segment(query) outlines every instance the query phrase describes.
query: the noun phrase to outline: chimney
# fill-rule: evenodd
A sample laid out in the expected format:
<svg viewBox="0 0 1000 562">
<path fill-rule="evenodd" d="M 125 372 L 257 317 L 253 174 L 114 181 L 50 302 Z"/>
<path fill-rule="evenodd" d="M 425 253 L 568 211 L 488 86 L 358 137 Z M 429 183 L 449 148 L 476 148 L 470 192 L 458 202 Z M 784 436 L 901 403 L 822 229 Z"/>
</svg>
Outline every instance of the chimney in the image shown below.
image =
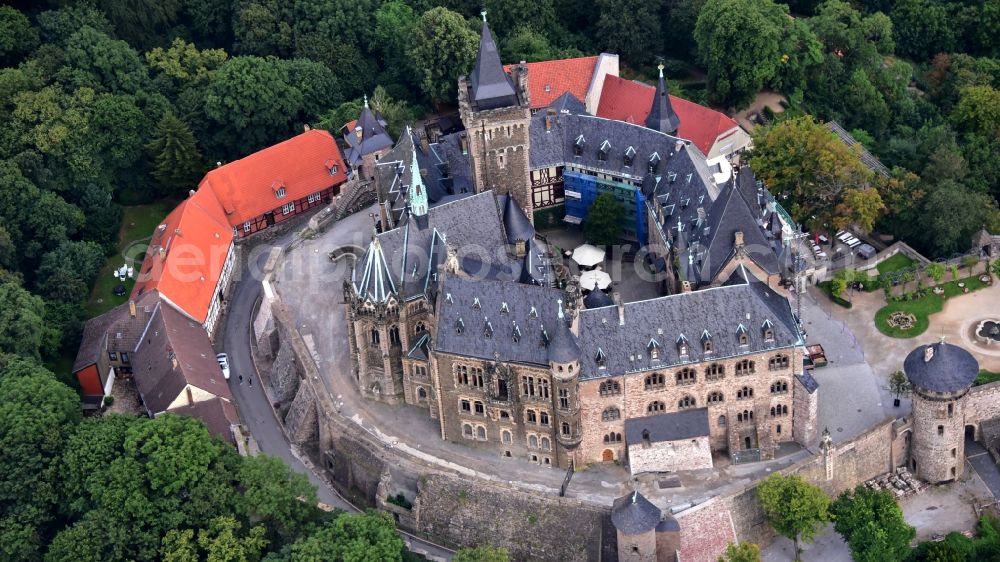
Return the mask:
<svg viewBox="0 0 1000 562">
<path fill-rule="evenodd" d="M 681 292 L 684 293 L 690 293 L 692 289 L 690 281 L 685 280 L 681 282 Z"/>
<path fill-rule="evenodd" d="M 420 136 L 420 144 L 421 152 L 425 154 L 429 154 L 429 143 L 428 139 L 424 136 Z"/>
<path fill-rule="evenodd" d="M 195 190 L 189 190 L 189 197 L 194 196 L 196 192 Z"/>
<path fill-rule="evenodd" d="M 130 300 L 129 303 L 129 308 L 130 316 L 134 318 L 135 316 L 136 318 L 136 305 L 134 300 Z"/>
<path fill-rule="evenodd" d="M 681 149 L 684 148 L 685 144 L 683 141 L 679 140 L 678 139 L 675 143 L 675 151 L 680 152 Z"/>
<path fill-rule="evenodd" d="M 358 140 L 362 139 L 363 135 L 363 131 L 362 127 L 356 125 L 355 130 L 355 134 Z"/>
<path fill-rule="evenodd" d="M 616 305 L 618 310 L 619 322 L 619 326 L 624 326 L 625 322 L 624 307 L 624 303 L 623 303 L 619 292 L 615 292 L 612 294 L 612 298 Z"/>
<path fill-rule="evenodd" d="M 309 132 L 311 129 L 310 125 L 308 124 L 304 124 L 303 127 L 303 132 Z"/>
<path fill-rule="evenodd" d="M 735 236 L 734 245 L 736 249 L 741 249 L 744 245 L 744 239 L 742 231 L 736 231 Z"/>
<path fill-rule="evenodd" d="M 193 395 L 192 391 L 190 387 L 187 387 L 186 390 L 188 405 L 193 405 L 194 401 L 193 399 Z"/>
<path fill-rule="evenodd" d="M 555 114 L 554 110 L 548 109 L 547 108 L 545 118 L 545 130 L 550 132 L 552 125 L 553 119 Z"/>
<path fill-rule="evenodd" d="M 932 345 L 928 345 L 925 349 L 924 356 L 924 362 L 930 362 L 934 355 L 934 349 Z"/>
<path fill-rule="evenodd" d="M 182 233 L 180 227 L 176 227 L 178 228 L 175 228 L 175 235 L 180 236 Z"/>
<path fill-rule="evenodd" d="M 172 353 L 170 354 L 171 368 L 174 370 L 176 370 L 178 366 L 178 361 L 176 357 L 177 356 Z"/>
<path fill-rule="evenodd" d="M 164 260 L 166 256 L 166 249 L 165 247 L 161 245 L 158 249 L 159 255 L 162 261 L 163 260 Z"/>
</svg>

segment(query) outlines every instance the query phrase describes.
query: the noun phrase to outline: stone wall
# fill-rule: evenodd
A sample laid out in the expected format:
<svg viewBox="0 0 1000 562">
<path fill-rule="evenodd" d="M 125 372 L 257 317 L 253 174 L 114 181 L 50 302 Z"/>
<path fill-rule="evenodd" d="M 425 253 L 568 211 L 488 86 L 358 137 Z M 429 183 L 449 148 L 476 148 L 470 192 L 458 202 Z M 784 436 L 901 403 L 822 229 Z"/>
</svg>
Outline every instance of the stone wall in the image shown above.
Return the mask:
<svg viewBox="0 0 1000 562">
<path fill-rule="evenodd" d="M 975 387 L 970 390 L 966 406 L 966 425 L 973 425 L 976 429 L 976 439 L 980 438 L 980 424 L 984 421 L 1000 417 L 1000 381 Z"/>
<path fill-rule="evenodd" d="M 414 507 L 419 531 L 438 537 L 447 537 L 452 545 L 488 543 L 508 548 L 514 560 L 599 561 L 601 556 L 604 519 L 610 519 L 610 508 L 592 507 L 573 500 L 526 492 L 516 488 L 489 484 L 441 474 L 423 476 L 419 482 L 417 500 Z"/>
<path fill-rule="evenodd" d="M 645 472 L 671 472 L 681 470 L 694 470 L 712 467 L 712 456 L 708 436 L 689 439 L 652 443 L 648 446 L 637 444 L 629 446 L 629 454 L 628 459 L 630 471 L 633 475 Z"/>
</svg>

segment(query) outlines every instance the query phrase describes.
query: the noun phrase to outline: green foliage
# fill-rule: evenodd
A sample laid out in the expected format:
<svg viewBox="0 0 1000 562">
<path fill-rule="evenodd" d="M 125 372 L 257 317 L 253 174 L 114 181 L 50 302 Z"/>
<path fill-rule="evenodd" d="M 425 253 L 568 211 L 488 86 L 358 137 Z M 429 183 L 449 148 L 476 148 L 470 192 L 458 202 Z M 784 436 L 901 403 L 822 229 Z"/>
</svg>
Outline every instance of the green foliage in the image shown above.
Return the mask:
<svg viewBox="0 0 1000 562">
<path fill-rule="evenodd" d="M 986 137 L 995 137 L 1000 134 L 1000 91 L 988 85 L 962 87 L 959 94 L 959 100 L 950 117 L 958 131 L 982 135 Z"/>
<path fill-rule="evenodd" d="M 909 393 L 911 389 L 909 381 L 904 372 L 898 370 L 890 374 L 888 384 L 890 392 L 891 392 L 898 398 Z"/>
<path fill-rule="evenodd" d="M 160 194 L 165 197 L 180 197 L 188 190 L 195 189 L 199 180 L 205 169 L 205 164 L 197 147 L 197 140 L 187 124 L 169 112 L 158 122 L 152 141 L 145 147 L 152 158 L 153 170 L 152 174 L 156 179 L 161 189 Z"/>
<path fill-rule="evenodd" d="M 47 299 L 69 303 L 79 303 L 86 299 L 91 285 L 104 261 L 104 252 L 101 246 L 94 242 L 76 241 L 64 241 L 58 247 L 44 255 L 35 276 L 37 280 L 37 293 Z"/>
<path fill-rule="evenodd" d="M 854 560 L 872 562 L 883 561 L 887 562 L 902 561 L 909 555 L 910 549 L 909 544 L 915 536 L 915 529 L 906 523 L 901 510 L 890 492 L 883 490 L 875 491 L 860 485 L 852 491 L 845 491 L 829 507 L 835 522 L 835 528 L 845 539 L 850 547 Z"/>
<path fill-rule="evenodd" d="M 13 7 L 5 6 L 0 6 L 0 62 L 11 63 L 16 61 L 24 54 L 36 47 L 39 39 L 37 30 L 32 26 L 28 17 Z"/>
<path fill-rule="evenodd" d="M 946 8 L 943 4 L 929 0 L 900 0 L 895 2 L 890 16 L 894 24 L 894 33 L 898 54 L 920 60 L 925 60 L 938 53 L 949 52 L 953 49 L 955 42 L 955 31 Z"/>
<path fill-rule="evenodd" d="M 621 226 L 624 222 L 625 210 L 621 203 L 617 201 L 611 193 L 604 192 L 599 194 L 592 204 L 588 211 L 586 220 L 584 222 L 584 234 L 587 240 L 598 246 L 609 246 L 619 243 L 621 239 Z"/>
<path fill-rule="evenodd" d="M 473 548 L 467 548 L 459 550 L 453 558 L 453 562 L 510 562 L 510 557 L 509 552 L 504 548 L 500 548 L 489 545 L 483 545 Z"/>
<path fill-rule="evenodd" d="M 136 93 L 147 85 L 148 71 L 139 54 L 124 41 L 113 39 L 106 34 L 89 27 L 84 27 L 70 37 L 65 50 L 65 59 L 68 66 L 66 80 L 78 86 L 85 86 L 114 93 Z"/>
<path fill-rule="evenodd" d="M 244 491 L 241 497 L 241 510 L 258 520 L 263 521 L 284 541 L 288 541 L 303 533 L 318 521 L 319 512 L 316 506 L 317 498 L 315 489 L 303 475 L 294 472 L 278 459 L 264 456 L 254 456 L 243 460 L 236 477 Z"/>
<path fill-rule="evenodd" d="M 395 531 L 391 516 L 387 513 L 370 510 L 363 514 L 342 514 L 332 521 L 324 525 L 305 539 L 297 542 L 291 546 L 291 562 L 323 562 L 327 560 L 351 560 L 361 562 L 383 562 L 401 561 L 404 543 Z"/>
<path fill-rule="evenodd" d="M 229 57 L 223 49 L 210 49 L 198 50 L 194 43 L 189 43 L 180 38 L 175 38 L 168 48 L 157 47 L 145 54 L 146 63 L 153 72 L 170 78 L 176 86 L 203 85 L 209 83 L 213 78 L 216 70 L 224 64 Z"/>
<path fill-rule="evenodd" d="M 51 334 L 44 322 L 45 306 L 42 299 L 22 288 L 18 279 L 6 276 L 0 270 L 0 353 L 11 353 L 30 358 L 40 358 L 43 347 L 51 344 Z"/>
<path fill-rule="evenodd" d="M 946 270 L 946 268 L 944 264 L 937 262 L 932 262 L 926 266 L 925 271 L 927 274 L 931 276 L 935 283 L 940 283 L 942 280 Z"/>
<path fill-rule="evenodd" d="M 657 4 L 641 0 L 596 0 L 595 4 L 600 14 L 595 31 L 604 50 L 620 54 L 627 61 L 636 64 L 649 62 L 660 48 L 661 26 Z"/>
<path fill-rule="evenodd" d="M 798 475 L 785 476 L 778 474 L 773 474 L 758 485 L 757 491 L 760 503 L 769 521 L 776 531 L 795 542 L 796 559 L 800 554 L 799 541 L 811 542 L 822 524 L 829 519 L 828 511 L 829 499 L 819 488 L 806 482 Z"/>
<path fill-rule="evenodd" d="M 727 547 L 725 553 L 719 558 L 719 562 L 760 562 L 761 559 L 759 546 L 753 543 L 743 542 L 738 543 L 730 543 Z"/>
<path fill-rule="evenodd" d="M 455 99 L 456 91 L 456 74 L 465 74 L 471 71 L 478 46 L 477 36 L 460 15 L 445 8 L 438 7 L 427 11 L 420 18 L 410 44 L 409 57 L 410 62 L 419 77 L 419 84 L 425 95 L 435 101 L 450 101 Z"/>
<path fill-rule="evenodd" d="M 837 298 L 841 298 L 844 292 L 847 288 L 847 283 L 846 279 L 840 276 L 835 276 L 831 281 L 831 294 Z"/>
</svg>

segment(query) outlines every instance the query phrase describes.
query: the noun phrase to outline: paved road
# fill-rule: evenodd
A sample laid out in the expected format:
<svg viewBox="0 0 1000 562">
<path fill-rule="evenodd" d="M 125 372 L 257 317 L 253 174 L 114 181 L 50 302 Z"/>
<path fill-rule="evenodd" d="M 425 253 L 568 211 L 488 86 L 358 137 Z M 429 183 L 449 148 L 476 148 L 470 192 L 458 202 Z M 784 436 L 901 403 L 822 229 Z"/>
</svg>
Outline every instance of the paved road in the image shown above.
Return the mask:
<svg viewBox="0 0 1000 562">
<path fill-rule="evenodd" d="M 967 458 L 989 489 L 996 499 L 1000 499 L 1000 470 L 986 449 L 980 444 L 967 437 L 965 441 L 965 453 Z"/>
<path fill-rule="evenodd" d="M 259 276 L 249 273 L 262 271 L 268 252 L 257 250 L 251 257 L 253 263 L 247 265 L 230 298 L 228 305 L 228 316 L 223 337 L 224 347 L 229 356 L 232 375 L 229 384 L 243 422 L 253 436 L 262 452 L 280 458 L 295 471 L 306 475 L 311 483 L 316 486 L 319 500 L 324 503 L 348 511 L 358 511 L 355 507 L 347 502 L 312 471 L 293 452 L 281 429 L 259 381 L 251 355 L 250 342 L 251 315 L 262 290 Z M 450 559 L 452 552 L 404 533 L 400 532 L 411 550 L 433 559 L 444 560 Z M 291 232 L 273 241 L 273 246 L 284 246 L 291 242 L 295 233 Z M 242 383 L 238 380 L 241 373 L 244 378 Z"/>
</svg>

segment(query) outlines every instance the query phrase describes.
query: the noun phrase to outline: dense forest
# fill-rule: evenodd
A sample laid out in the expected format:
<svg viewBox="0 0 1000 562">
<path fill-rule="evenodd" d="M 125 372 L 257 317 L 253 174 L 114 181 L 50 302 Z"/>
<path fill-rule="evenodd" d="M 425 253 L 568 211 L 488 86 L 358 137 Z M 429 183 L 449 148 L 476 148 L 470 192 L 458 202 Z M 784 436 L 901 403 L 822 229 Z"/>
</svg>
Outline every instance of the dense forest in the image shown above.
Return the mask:
<svg viewBox="0 0 1000 562">
<path fill-rule="evenodd" d="M 397 134 L 403 124 L 454 103 L 456 76 L 472 66 L 484 7 L 506 61 L 533 61 L 606 52 L 620 53 L 625 76 L 647 78 L 663 60 L 675 94 L 731 111 L 746 107 L 763 87 L 785 95 L 788 109 L 754 134 L 760 150 L 752 161 L 800 221 L 815 223 L 846 221 L 900 237 L 934 258 L 967 250 L 971 234 L 985 226 L 1000 233 L 1000 3 L 993 0 L 797 0 L 787 5 L 768 0 L 108 0 L 23 0 L 0 6 L 0 263 L 0 559 L 15 560 L 308 560 L 312 548 L 363 548 L 356 541 L 388 544 L 386 552 L 400 552 L 377 515 L 352 519 L 323 514 L 294 498 L 315 499 L 306 483 L 269 459 L 242 459 L 210 439 L 196 422 L 168 417 L 152 421 L 112 417 L 80 421 L 77 395 L 66 385 L 65 358 L 75 353 L 91 287 L 105 261 L 117 252 L 124 205 L 182 198 L 214 163 L 229 161 L 300 132 L 304 124 L 335 130 L 356 116 L 365 93 Z M 836 119 L 892 170 L 890 178 L 873 182 L 874 190 L 838 188 L 862 180 L 816 123 Z"/>
</svg>

